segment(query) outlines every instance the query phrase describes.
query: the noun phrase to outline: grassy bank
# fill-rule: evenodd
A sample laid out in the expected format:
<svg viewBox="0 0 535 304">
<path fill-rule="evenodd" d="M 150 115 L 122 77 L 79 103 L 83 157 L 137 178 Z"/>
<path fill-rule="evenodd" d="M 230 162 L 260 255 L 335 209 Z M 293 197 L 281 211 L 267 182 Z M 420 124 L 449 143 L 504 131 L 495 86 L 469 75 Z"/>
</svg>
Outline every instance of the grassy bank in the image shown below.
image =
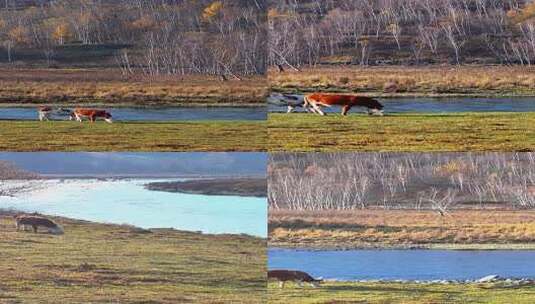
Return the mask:
<svg viewBox="0 0 535 304">
<path fill-rule="evenodd" d="M 191 194 L 212 195 L 246 196 L 263 197 L 267 197 L 267 182 L 265 178 L 220 178 L 218 179 L 207 179 L 183 181 L 163 182 L 158 182 L 148 183 L 145 187 L 150 190 L 157 191 L 175 192 Z"/>
<path fill-rule="evenodd" d="M 109 225 L 59 218 L 54 219 L 65 228 L 65 234 L 60 237 L 42 233 L 16 232 L 13 219 L 5 215 L 0 215 L 0 245 L 2 249 L 0 264 L 2 279 L 0 283 L 0 303 L 107 303 L 111 302 L 126 303 L 200 303 L 204 302 L 221 303 L 263 303 L 265 299 L 265 241 L 258 238 L 228 235 L 209 235 L 165 229 L 143 230 L 127 226 Z"/>
<path fill-rule="evenodd" d="M 445 66 L 411 67 L 401 66 L 383 67 L 332 66 L 330 67 L 306 68 L 301 72 L 292 72 L 278 73 L 273 70 L 269 72 L 270 85 L 274 90 L 288 93 L 320 91 L 333 92 L 354 92 L 384 97 L 389 96 L 535 96 L 535 68 L 522 67 L 490 66 Z"/>
<path fill-rule="evenodd" d="M 241 81 L 218 81 L 217 77 L 207 76 L 194 76 L 172 77 L 161 76 L 148 79 L 142 78 L 123 78 L 118 69 L 22 69 L 0 68 L 0 106 L 34 106 L 38 104 L 50 104 L 66 106 L 80 105 L 123 106 L 206 106 L 215 105 L 240 106 L 263 105 L 267 89 L 266 78 L 261 76 L 247 78 Z"/>
<path fill-rule="evenodd" d="M 60 121 L 49 122 L 27 121 L 0 121 L 0 150 L 9 151 L 265 151 L 266 139 L 265 123 L 261 121 L 209 121 L 187 122 L 118 122 L 111 124 L 100 122 L 94 124 Z"/>
<path fill-rule="evenodd" d="M 419 152 L 444 151 L 535 151 L 535 113 L 471 113 L 431 114 L 392 114 L 381 117 L 358 114 L 353 114 L 343 117 L 338 114 L 332 114 L 325 117 L 301 113 L 286 114 L 274 113 L 269 114 L 268 125 L 270 151 L 415 151 Z"/>
<path fill-rule="evenodd" d="M 419 248 L 442 249 L 535 249 L 535 211 L 527 210 L 453 210 L 445 216 L 440 216 L 437 212 L 431 211 L 403 210 L 377 210 L 365 209 L 350 211 L 306 211 L 270 210 L 269 219 L 269 245 L 278 247 L 341 248 Z"/>
<path fill-rule="evenodd" d="M 269 303 L 355 303 L 466 303 L 523 303 L 527 304 L 532 303 L 535 296 L 535 285 L 523 286 L 505 287 L 491 283 L 481 284 L 450 284 L 446 285 L 438 284 L 393 283 L 363 283 L 341 282 L 328 282 L 316 289 L 295 287 L 289 284 L 285 289 L 279 289 L 275 283 L 269 283 Z"/>
</svg>

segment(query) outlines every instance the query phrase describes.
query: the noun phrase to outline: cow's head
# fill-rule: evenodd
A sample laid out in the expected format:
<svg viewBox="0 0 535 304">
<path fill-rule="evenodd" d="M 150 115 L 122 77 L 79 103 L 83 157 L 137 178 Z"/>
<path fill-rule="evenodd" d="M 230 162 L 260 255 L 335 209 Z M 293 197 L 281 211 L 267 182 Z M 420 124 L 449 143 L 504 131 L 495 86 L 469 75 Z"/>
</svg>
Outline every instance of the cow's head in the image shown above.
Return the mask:
<svg viewBox="0 0 535 304">
<path fill-rule="evenodd" d="M 371 99 L 368 106 L 368 114 L 371 115 L 376 115 L 383 116 L 383 110 L 384 106 L 378 101 L 374 99 Z"/>
<path fill-rule="evenodd" d="M 103 117 L 106 122 L 111 123 L 113 122 L 112 117 L 112 115 L 110 113 L 106 112 L 105 112 Z"/>
<path fill-rule="evenodd" d="M 323 278 L 320 277 L 320 278 L 314 280 L 310 282 L 311 285 L 316 288 L 320 287 L 320 285 L 323 281 Z"/>
</svg>

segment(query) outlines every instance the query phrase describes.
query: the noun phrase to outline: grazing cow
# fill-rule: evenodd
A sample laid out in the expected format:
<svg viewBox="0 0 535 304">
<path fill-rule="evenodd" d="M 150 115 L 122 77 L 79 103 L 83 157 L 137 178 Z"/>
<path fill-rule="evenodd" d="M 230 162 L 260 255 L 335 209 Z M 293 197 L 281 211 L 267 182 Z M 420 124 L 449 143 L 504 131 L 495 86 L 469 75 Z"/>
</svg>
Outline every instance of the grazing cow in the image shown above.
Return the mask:
<svg viewBox="0 0 535 304">
<path fill-rule="evenodd" d="M 40 121 L 45 121 L 43 120 L 49 121 L 51 117 L 52 114 L 65 115 L 69 114 L 72 112 L 70 110 L 61 108 L 55 109 L 49 106 L 41 106 L 37 107 L 38 115 Z"/>
<path fill-rule="evenodd" d="M 111 123 L 112 123 L 112 116 L 109 112 L 102 110 L 92 109 L 80 108 L 76 108 L 72 113 L 70 117 L 70 121 L 74 119 L 80 122 L 82 122 L 82 118 L 85 117 L 89 118 L 90 122 L 95 122 L 98 117 L 103 118 L 106 122 Z"/>
<path fill-rule="evenodd" d="M 305 272 L 300 271 L 288 270 L 268 270 L 268 280 L 272 279 L 273 280 L 277 280 L 279 283 L 279 287 L 283 289 L 285 282 L 290 281 L 295 281 L 301 287 L 303 287 L 303 282 L 309 283 L 313 287 L 318 287 L 322 280 L 320 279 L 315 279 L 311 276 Z"/>
<path fill-rule="evenodd" d="M 29 215 L 17 215 L 13 217 L 15 218 L 17 231 L 18 231 L 22 228 L 24 231 L 26 226 L 31 226 L 34 232 L 37 233 L 39 227 L 43 227 L 47 229 L 49 233 L 58 235 L 64 233 L 63 228 L 58 225 L 54 222 L 46 218 L 41 216 Z"/>
<path fill-rule="evenodd" d="M 346 115 L 351 108 L 355 106 L 367 107 L 369 115 L 377 114 L 383 116 L 383 105 L 373 98 L 361 96 L 341 94 L 333 94 L 315 93 L 304 96 L 304 107 L 310 106 L 313 112 L 315 112 L 321 115 L 326 115 L 321 109 L 322 106 L 330 107 L 335 105 L 342 106 L 342 115 Z"/>
</svg>

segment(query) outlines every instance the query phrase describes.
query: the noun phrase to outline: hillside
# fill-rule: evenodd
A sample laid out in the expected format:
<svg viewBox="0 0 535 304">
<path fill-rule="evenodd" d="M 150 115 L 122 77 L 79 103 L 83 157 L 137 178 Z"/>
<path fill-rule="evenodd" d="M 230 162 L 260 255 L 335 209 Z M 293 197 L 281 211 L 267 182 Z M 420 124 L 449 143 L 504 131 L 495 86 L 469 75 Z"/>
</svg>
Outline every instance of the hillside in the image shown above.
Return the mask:
<svg viewBox="0 0 535 304">
<path fill-rule="evenodd" d="M 327 64 L 380 65 L 472 64 L 511 64 L 530 65 L 535 62 L 535 50 L 532 42 L 535 36 L 535 3 L 522 0 L 500 1 L 465 0 L 439 1 L 416 0 L 408 1 L 380 1 L 374 0 L 330 1 L 307 0 L 298 2 L 290 1 L 270 1 L 269 17 L 270 23 L 270 65 L 293 69 L 307 65 Z"/>
<path fill-rule="evenodd" d="M 0 6 L 0 64 L 21 67 L 52 67 L 57 68 L 120 67 L 124 76 L 139 75 L 147 76 L 199 74 L 222 75 L 234 78 L 265 73 L 266 62 L 265 27 L 266 15 L 263 1 L 226 0 L 222 1 L 163 0 L 153 1 L 60 1 L 5 1 Z"/>
</svg>

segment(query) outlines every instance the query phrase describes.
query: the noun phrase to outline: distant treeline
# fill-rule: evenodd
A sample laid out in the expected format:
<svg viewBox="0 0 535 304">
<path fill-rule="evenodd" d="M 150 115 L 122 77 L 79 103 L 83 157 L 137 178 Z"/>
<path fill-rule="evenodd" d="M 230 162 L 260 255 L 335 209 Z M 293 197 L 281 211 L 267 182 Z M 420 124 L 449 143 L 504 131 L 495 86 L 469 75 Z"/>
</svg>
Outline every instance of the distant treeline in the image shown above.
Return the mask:
<svg viewBox="0 0 535 304">
<path fill-rule="evenodd" d="M 458 207 L 473 208 L 535 208 L 535 153 L 355 153 L 325 153 L 293 154 L 277 153 L 270 156 L 268 168 L 268 199 L 270 208 L 277 209 L 308 210 L 340 210 L 370 208 L 399 209 L 432 209 L 442 213 Z"/>
<path fill-rule="evenodd" d="M 148 75 L 177 74 L 207 74 L 239 77 L 243 75 L 265 74 L 267 59 L 267 7 L 262 0 L 136 0 L 132 1 L 122 0 L 103 1 L 99 0 L 78 0 L 20 1 L 7 0 L 0 2 L 0 62 L 29 64 L 39 62 L 51 65 L 67 62 L 74 65 L 87 65 L 90 58 L 112 57 L 115 65 L 120 66 L 125 74 L 142 73 Z"/>
<path fill-rule="evenodd" d="M 269 11 L 269 43 L 270 47 L 269 64 L 283 68 L 290 66 L 295 69 L 303 65 L 314 65 L 324 63 L 371 65 L 404 64 L 427 64 L 448 63 L 452 64 L 475 63 L 490 63 L 530 65 L 535 63 L 535 2 L 524 0 L 356 0 L 346 1 L 324 0 L 271 0 Z"/>
</svg>

